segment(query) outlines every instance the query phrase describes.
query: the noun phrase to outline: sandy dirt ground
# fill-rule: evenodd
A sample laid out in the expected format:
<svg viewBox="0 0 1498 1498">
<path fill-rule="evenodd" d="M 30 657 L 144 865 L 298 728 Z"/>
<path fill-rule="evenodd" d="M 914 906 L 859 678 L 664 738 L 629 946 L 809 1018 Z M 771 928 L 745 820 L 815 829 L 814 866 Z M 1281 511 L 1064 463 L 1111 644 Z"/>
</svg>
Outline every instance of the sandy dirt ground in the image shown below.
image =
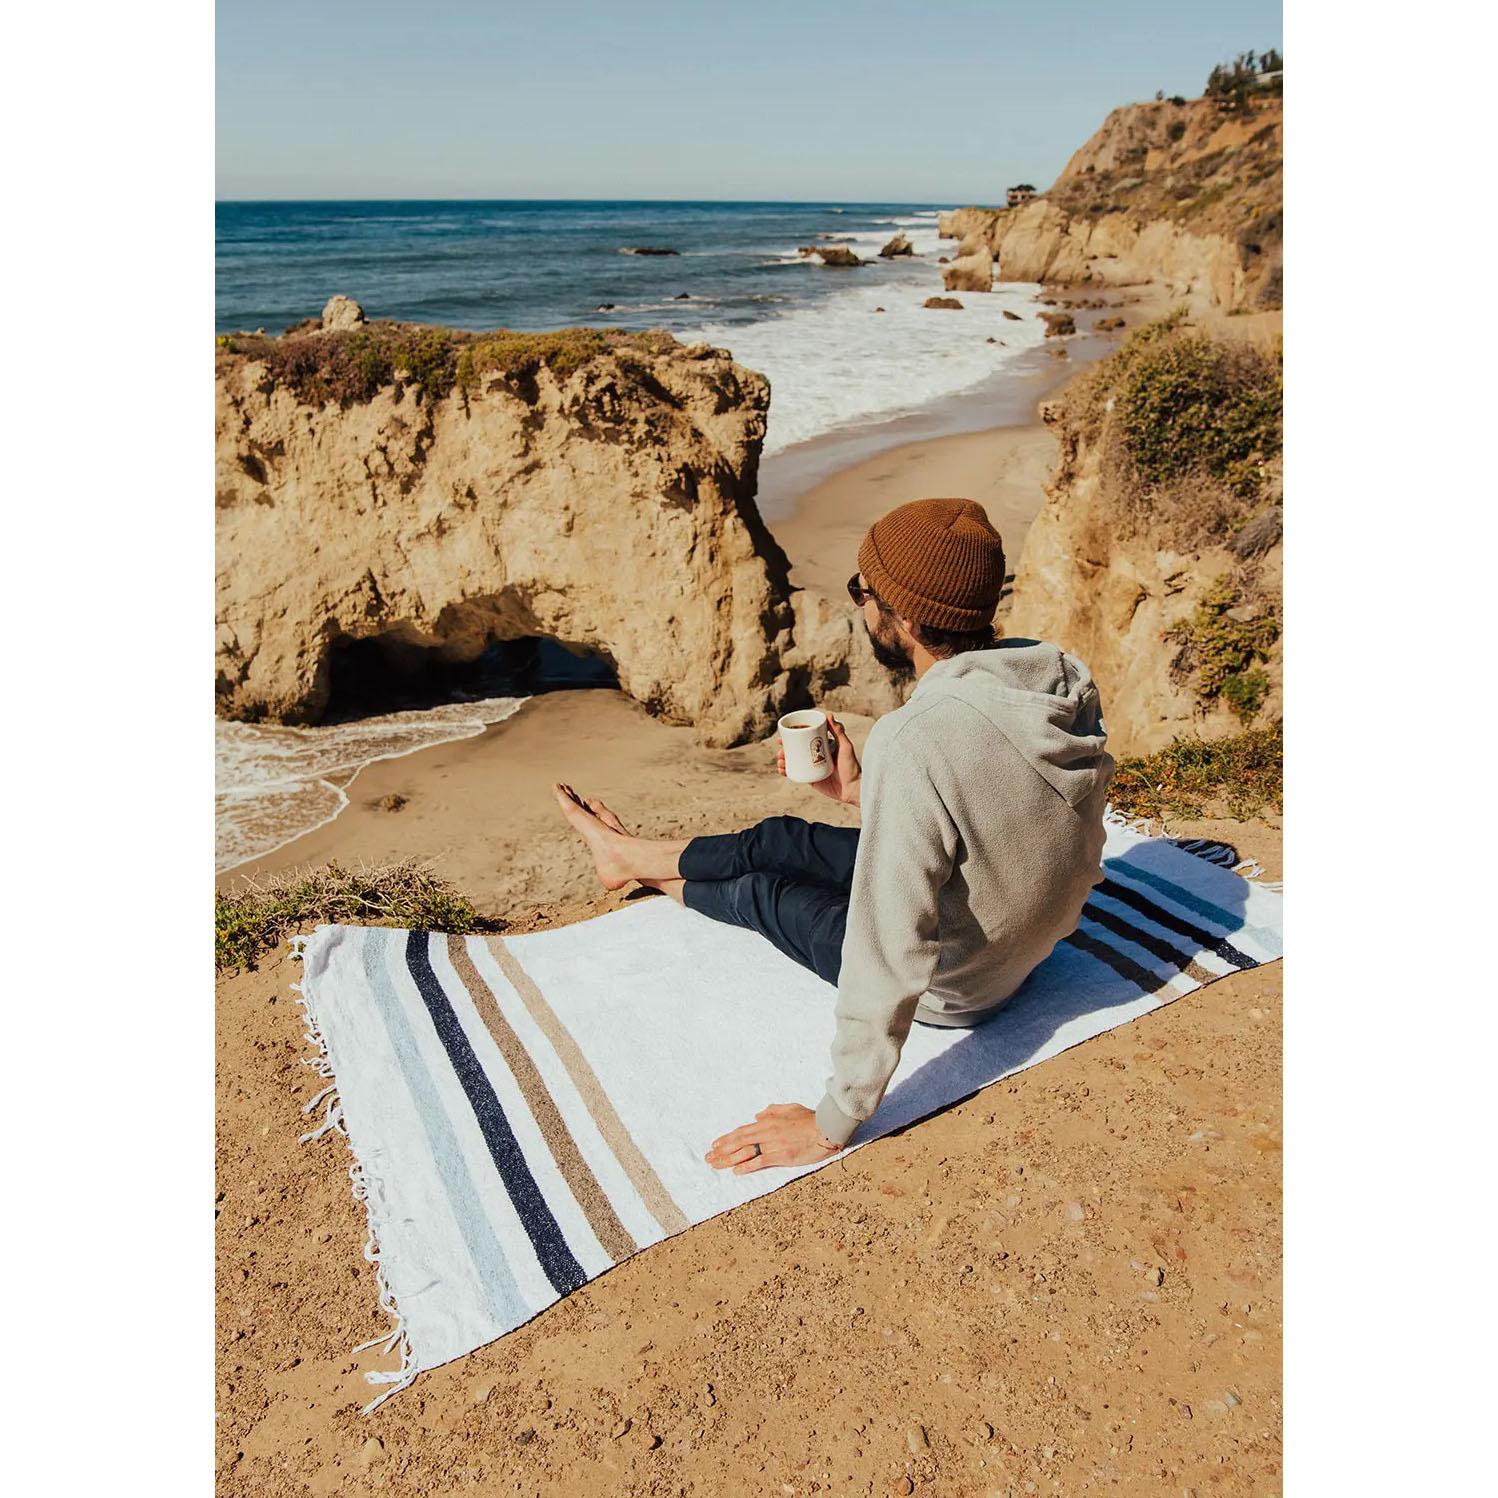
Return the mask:
<svg viewBox="0 0 1498 1498">
<path fill-rule="evenodd" d="M 1270 1495 L 1280 1492 L 1280 967 L 1238 975 L 1084 1045 L 764 1198 L 641 1253 L 497 1343 L 427 1375 L 366 1418 L 357 1411 L 375 1393 L 361 1375 L 394 1360 L 349 1350 L 383 1328 L 361 1210 L 349 1193 L 347 1143 L 335 1134 L 303 1146 L 301 1106 L 322 1084 L 307 1067 L 290 963 L 278 960 L 217 982 L 217 1473 L 223 1495 L 363 1494 L 856 1495 Z M 639 830 L 690 836 L 785 811 L 851 825 L 856 815 L 775 776 L 770 745 L 706 751 L 689 729 L 662 726 L 619 692 L 541 696 L 481 736 L 366 768 L 341 818 L 262 861 L 260 868 L 422 856 L 482 908 L 522 929 L 585 918 L 625 898 L 600 896 L 582 847 L 564 831 L 547 789 L 556 778 L 603 797 Z M 888 450 L 823 483 L 802 518 L 775 524 L 802 579 L 840 590 L 867 519 L 917 494 L 971 493 L 985 501 L 1012 547 L 1039 505 L 1052 439 L 1035 424 Z M 1184 823 L 1171 832 L 1226 837 L 1279 876 L 1279 832 L 1273 825 Z M 846 719 L 860 745 L 870 720 Z"/>
<path fill-rule="evenodd" d="M 394 1361 L 349 1349 L 382 1330 L 373 1268 L 363 1259 L 364 1216 L 349 1194 L 347 1143 L 335 1134 L 303 1146 L 301 1105 L 322 1083 L 306 1067 L 290 963 L 278 961 L 218 983 L 218 1477 L 224 1495 L 380 1492 L 635 1495 L 811 1494 L 1054 1495 L 1090 1492 L 1148 1495 L 1277 1494 L 1281 1480 L 1280 1107 L 1281 967 L 1236 975 L 1081 1046 L 775 1193 L 638 1254 L 501 1341 L 430 1373 L 366 1418 L 357 1411 L 374 1393 L 361 1373 Z M 1230 837 L 1278 876 L 1278 832 L 1259 824 L 1200 823 L 1173 831 Z M 617 898 L 527 911 L 524 926 L 581 918 Z"/>
</svg>

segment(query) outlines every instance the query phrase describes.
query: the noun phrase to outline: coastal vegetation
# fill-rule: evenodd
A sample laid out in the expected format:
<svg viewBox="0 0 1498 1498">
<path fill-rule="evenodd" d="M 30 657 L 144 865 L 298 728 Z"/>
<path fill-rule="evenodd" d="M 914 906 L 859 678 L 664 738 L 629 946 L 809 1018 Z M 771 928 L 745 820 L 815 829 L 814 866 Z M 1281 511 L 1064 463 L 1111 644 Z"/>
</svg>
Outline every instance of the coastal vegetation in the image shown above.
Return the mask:
<svg viewBox="0 0 1498 1498">
<path fill-rule="evenodd" d="M 320 868 L 295 870 L 257 880 L 248 880 L 230 892 L 215 894 L 215 960 L 218 971 L 253 970 L 260 958 L 295 933 L 315 924 L 337 922 L 436 930 L 458 934 L 501 929 L 503 925 L 480 916 L 470 901 L 421 863 L 411 860 L 391 865 L 346 869 L 334 862 Z"/>
<path fill-rule="evenodd" d="M 1268 349 L 1247 341 L 1213 337 L 1193 327 L 1183 307 L 1136 330 L 1115 354 L 1085 375 L 1067 404 L 1081 440 L 1101 445 L 1110 478 L 1125 500 L 1132 525 L 1164 523 L 1173 541 L 1180 546 L 1230 540 L 1275 501 L 1282 445 L 1283 357 L 1278 343 Z"/>
<path fill-rule="evenodd" d="M 1276 616 L 1245 600 L 1236 579 L 1226 575 L 1214 581 L 1190 618 L 1166 632 L 1166 638 L 1181 647 L 1173 666 L 1180 673 L 1194 672 L 1198 706 L 1207 711 L 1221 698 L 1245 723 L 1256 716 L 1269 690 L 1269 678 L 1256 664 L 1266 660 L 1281 631 Z"/>
<path fill-rule="evenodd" d="M 1180 736 L 1156 753 L 1120 759 L 1110 786 L 1110 800 L 1115 810 L 1129 817 L 1190 818 L 1223 813 L 1243 820 L 1266 812 L 1281 813 L 1283 798 L 1283 725 L 1277 723 L 1213 741 Z"/>
<path fill-rule="evenodd" d="M 470 391 L 486 373 L 513 379 L 532 378 L 543 365 L 562 381 L 591 360 L 610 351 L 633 349 L 659 353 L 676 343 L 669 335 L 571 327 L 541 334 L 503 330 L 481 333 L 397 322 L 371 322 L 348 329 L 321 331 L 316 323 L 294 327 L 280 338 L 259 334 L 222 335 L 217 341 L 220 353 L 263 363 L 268 388 L 286 387 L 303 403 L 318 407 L 332 402 L 343 407 L 369 402 L 379 390 L 396 383 L 415 385 L 426 399 L 440 400 L 457 387 Z"/>
</svg>

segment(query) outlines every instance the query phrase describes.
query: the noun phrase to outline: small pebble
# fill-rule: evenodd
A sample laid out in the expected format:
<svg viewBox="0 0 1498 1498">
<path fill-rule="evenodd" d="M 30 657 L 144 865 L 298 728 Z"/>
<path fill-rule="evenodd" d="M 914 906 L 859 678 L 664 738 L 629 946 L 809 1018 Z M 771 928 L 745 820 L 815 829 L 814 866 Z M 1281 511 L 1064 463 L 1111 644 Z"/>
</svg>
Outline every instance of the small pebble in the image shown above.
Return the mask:
<svg viewBox="0 0 1498 1498">
<path fill-rule="evenodd" d="M 908 1447 L 912 1454 L 919 1454 L 930 1446 L 925 1427 L 916 1423 L 908 1429 L 906 1438 Z"/>
<path fill-rule="evenodd" d="M 535 1439 L 536 1431 L 532 1428 L 528 1427 L 516 1432 L 515 1439 L 518 1445 L 528 1445 Z"/>
<path fill-rule="evenodd" d="M 1180 1417 L 1189 1420 L 1193 1418 L 1193 1414 L 1191 1406 L 1184 1403 L 1178 1406 L 1178 1413 Z"/>
<path fill-rule="evenodd" d="M 1223 1396 L 1225 1404 L 1230 1408 L 1236 1407 L 1242 1403 L 1241 1399 L 1233 1390 L 1227 1390 Z"/>
<path fill-rule="evenodd" d="M 484 1404 L 489 1398 L 493 1389 L 493 1384 L 488 1382 L 481 1382 L 472 1386 L 470 1392 L 471 1402 L 475 1404 Z"/>
<path fill-rule="evenodd" d="M 1068 1219 L 1077 1222 L 1083 1221 L 1086 1215 L 1085 1209 L 1080 1202 L 1073 1201 L 1066 1204 L 1065 1212 Z"/>
<path fill-rule="evenodd" d="M 611 1432 L 611 1439 L 617 1440 L 627 1434 L 632 1427 L 632 1420 L 628 1418 L 622 1418 L 616 1423 Z"/>
<path fill-rule="evenodd" d="M 909 1476 L 901 1476 L 893 1486 L 893 1492 L 902 1496 L 912 1494 L 915 1486 Z"/>
<path fill-rule="evenodd" d="M 366 1469 L 383 1458 L 384 1454 L 383 1442 L 379 1438 L 371 1437 L 360 1446 L 357 1459 L 360 1465 Z"/>
</svg>

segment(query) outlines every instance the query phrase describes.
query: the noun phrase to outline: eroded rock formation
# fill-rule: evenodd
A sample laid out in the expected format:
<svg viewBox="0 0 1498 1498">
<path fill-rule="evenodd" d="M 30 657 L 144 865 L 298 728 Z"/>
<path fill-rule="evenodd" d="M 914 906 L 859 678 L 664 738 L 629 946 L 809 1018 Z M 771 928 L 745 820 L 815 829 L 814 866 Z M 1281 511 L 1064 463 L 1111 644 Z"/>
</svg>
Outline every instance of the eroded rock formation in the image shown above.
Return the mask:
<svg viewBox="0 0 1498 1498">
<path fill-rule="evenodd" d="M 1147 450 L 1144 476 L 1131 452 L 1123 418 L 1134 400 L 1148 401 L 1149 355 L 1128 366 L 1115 354 L 1042 408 L 1060 443 L 1059 465 L 1047 486 L 1047 501 L 1027 534 L 1004 631 L 1059 642 L 1088 662 L 1102 692 L 1110 746 L 1116 754 L 1150 753 L 1182 735 L 1216 738 L 1281 717 L 1281 478 L 1272 352 L 1244 350 L 1241 366 L 1231 346 L 1222 356 L 1168 358 L 1170 342 L 1187 342 L 1186 355 L 1204 345 L 1185 327 L 1161 342 L 1163 376 L 1193 417 L 1167 447 Z M 1188 451 L 1194 441 L 1203 451 L 1199 461 Z M 1225 425 L 1213 434 L 1214 413 Z M 1223 478 L 1210 467 L 1220 457 Z"/>
<path fill-rule="evenodd" d="M 1223 114 L 1211 99 L 1178 105 L 1166 101 L 1126 106 L 1112 112 L 1044 196 L 1014 208 L 965 207 L 939 216 L 940 236 L 960 240 L 963 253 L 981 241 L 993 253 L 1000 281 L 1129 283 L 1143 279 L 1162 280 L 1175 294 L 1225 308 L 1279 306 L 1282 281 L 1282 107 L 1277 97 L 1254 98 L 1242 113 Z"/>
<path fill-rule="evenodd" d="M 217 706 L 221 716 L 315 723 L 326 709 L 341 648 L 373 639 L 396 655 L 429 652 L 443 662 L 474 661 L 492 640 L 544 636 L 612 662 L 622 688 L 666 720 L 695 726 L 708 743 L 727 744 L 769 734 L 779 713 L 814 700 L 845 711 L 884 711 L 901 700 L 846 608 L 789 588 L 785 557 L 761 521 L 753 498 L 769 396 L 767 381 L 707 344 L 684 348 L 665 335 L 569 333 L 476 338 L 430 329 L 373 324 L 290 339 L 222 339 L 217 368 Z"/>
<path fill-rule="evenodd" d="M 966 249 L 943 269 L 943 282 L 945 291 L 991 292 L 994 272 L 994 258 L 987 244 L 980 241 L 970 250 Z"/>
</svg>

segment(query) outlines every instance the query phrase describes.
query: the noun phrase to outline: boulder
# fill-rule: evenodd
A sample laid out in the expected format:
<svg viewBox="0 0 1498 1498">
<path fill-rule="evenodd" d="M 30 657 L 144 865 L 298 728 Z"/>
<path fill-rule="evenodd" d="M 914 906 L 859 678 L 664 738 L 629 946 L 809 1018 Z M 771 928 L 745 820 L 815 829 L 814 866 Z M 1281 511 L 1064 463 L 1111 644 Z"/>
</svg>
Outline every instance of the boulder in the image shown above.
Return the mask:
<svg viewBox="0 0 1498 1498">
<path fill-rule="evenodd" d="M 1068 312 L 1044 312 L 1036 314 L 1046 323 L 1045 337 L 1067 336 L 1076 333 L 1076 326 L 1072 314 Z"/>
<path fill-rule="evenodd" d="M 395 379 L 345 403 L 321 399 L 294 382 L 297 350 L 216 354 L 217 712 L 227 718 L 314 724 L 325 715 L 344 669 L 420 677 L 477 660 L 492 643 L 542 637 L 609 663 L 622 689 L 664 721 L 692 726 L 704 742 L 722 746 L 768 736 L 781 712 L 826 701 L 846 711 L 884 712 L 901 699 L 845 604 L 791 588 L 787 559 L 759 516 L 754 492 L 769 396 L 768 382 L 710 344 L 684 348 L 666 335 L 607 334 L 578 358 L 575 341 L 523 357 L 474 365 L 479 372 L 440 396 Z M 300 335 L 312 359 L 323 334 Z"/>
<path fill-rule="evenodd" d="M 1110 332 L 1120 330 L 1126 326 L 1124 317 L 1108 317 L 1099 320 L 1093 325 L 1096 332 Z"/>
<path fill-rule="evenodd" d="M 817 248 L 815 252 L 826 266 L 848 268 L 861 266 L 864 262 L 852 251 L 842 246 L 827 246 Z"/>
<path fill-rule="evenodd" d="M 933 309 L 964 310 L 964 304 L 957 299 L 952 297 L 932 296 L 923 303 L 924 308 Z"/>
<path fill-rule="evenodd" d="M 365 322 L 365 315 L 360 304 L 348 297 L 337 293 L 326 303 L 321 316 L 321 330 L 326 331 L 345 331 L 357 327 Z"/>
<path fill-rule="evenodd" d="M 972 253 L 960 256 L 951 263 L 943 272 L 944 289 L 948 291 L 962 291 L 986 293 L 991 291 L 994 272 L 993 256 L 986 245 L 982 245 Z"/>
<path fill-rule="evenodd" d="M 886 259 L 914 255 L 913 247 L 907 236 L 902 232 L 897 234 L 888 241 L 879 252 L 879 256 Z"/>
</svg>

